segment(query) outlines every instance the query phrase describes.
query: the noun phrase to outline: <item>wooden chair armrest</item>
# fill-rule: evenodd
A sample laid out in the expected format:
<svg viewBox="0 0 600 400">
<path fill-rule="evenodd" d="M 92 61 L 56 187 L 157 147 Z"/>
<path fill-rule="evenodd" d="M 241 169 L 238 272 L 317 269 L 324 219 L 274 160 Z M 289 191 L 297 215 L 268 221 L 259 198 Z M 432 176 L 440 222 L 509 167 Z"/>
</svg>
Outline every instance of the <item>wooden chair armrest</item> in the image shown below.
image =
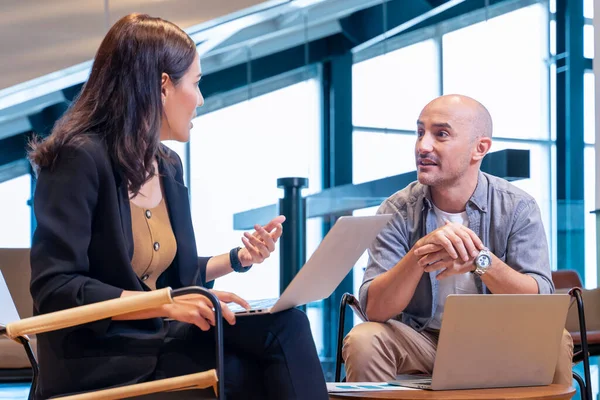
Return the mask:
<svg viewBox="0 0 600 400">
<path fill-rule="evenodd" d="M 216 369 L 212 369 L 203 372 L 148 382 L 120 387 L 57 398 L 61 400 L 108 400 L 128 398 L 138 396 L 154 393 L 180 390 L 195 389 L 200 389 L 212 387 L 216 389 L 217 377 Z"/>
<path fill-rule="evenodd" d="M 32 317 L 10 323 L 5 327 L 7 336 L 12 339 L 30 334 L 37 334 L 65 328 L 79 325 L 120 315 L 149 309 L 166 304 L 172 303 L 171 288 L 166 288 L 149 292 L 142 292 L 138 295 L 104 301 L 96 303 Z"/>
</svg>

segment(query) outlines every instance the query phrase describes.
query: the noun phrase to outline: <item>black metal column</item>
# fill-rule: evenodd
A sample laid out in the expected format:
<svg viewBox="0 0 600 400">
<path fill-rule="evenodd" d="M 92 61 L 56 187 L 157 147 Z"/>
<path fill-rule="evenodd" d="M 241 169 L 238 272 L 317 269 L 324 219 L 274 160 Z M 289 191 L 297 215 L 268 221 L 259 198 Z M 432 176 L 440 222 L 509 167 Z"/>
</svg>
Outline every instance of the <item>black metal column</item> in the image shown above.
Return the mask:
<svg viewBox="0 0 600 400">
<path fill-rule="evenodd" d="M 281 237 L 280 250 L 280 293 L 282 293 L 304 264 L 306 256 L 306 200 L 302 198 L 301 189 L 308 186 L 308 179 L 299 177 L 287 177 L 277 179 L 277 184 L 279 188 L 283 188 L 284 196 L 279 201 L 279 213 L 285 216 L 286 220 L 283 224 L 283 229 L 284 233 Z"/>
<path fill-rule="evenodd" d="M 584 184 L 584 133 L 583 88 L 584 68 L 583 43 L 583 0 L 556 0 L 556 49 L 557 53 L 556 98 L 556 146 L 557 162 L 556 166 L 557 180 L 557 268 L 562 269 L 576 269 L 581 277 L 585 279 Z"/>
<path fill-rule="evenodd" d="M 352 136 L 353 132 L 352 109 L 352 72 L 353 58 L 351 53 L 340 55 L 323 64 L 322 87 L 323 109 L 323 156 L 324 164 L 323 175 L 324 189 L 352 183 L 353 174 L 352 169 Z M 352 270 L 340 284 L 331 296 L 324 301 L 323 320 L 324 352 L 323 367 L 328 381 L 333 380 L 339 315 L 339 306 L 343 293 L 353 291 L 353 275 Z M 344 336 L 352 328 L 353 324 L 352 316 L 348 314 L 344 326 Z M 332 218 L 324 222 L 324 234 L 328 231 L 336 220 Z"/>
</svg>

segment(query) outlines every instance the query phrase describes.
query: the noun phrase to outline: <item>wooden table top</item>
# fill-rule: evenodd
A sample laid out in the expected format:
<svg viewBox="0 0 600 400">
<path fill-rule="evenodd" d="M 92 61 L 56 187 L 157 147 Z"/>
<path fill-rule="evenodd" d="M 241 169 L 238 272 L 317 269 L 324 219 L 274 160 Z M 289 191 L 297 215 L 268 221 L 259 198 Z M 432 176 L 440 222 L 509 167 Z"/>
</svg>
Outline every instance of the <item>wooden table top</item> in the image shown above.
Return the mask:
<svg viewBox="0 0 600 400">
<path fill-rule="evenodd" d="M 571 399 L 576 392 L 575 388 L 567 385 L 561 385 L 554 384 L 546 386 L 509 388 L 487 389 L 457 390 L 432 391 L 430 390 L 414 390 L 367 392 L 331 393 L 329 395 L 331 400 L 350 399 L 391 399 L 410 400 L 433 399 L 445 400 L 498 399 L 507 400 L 511 399 L 528 400 L 554 400 Z"/>
</svg>

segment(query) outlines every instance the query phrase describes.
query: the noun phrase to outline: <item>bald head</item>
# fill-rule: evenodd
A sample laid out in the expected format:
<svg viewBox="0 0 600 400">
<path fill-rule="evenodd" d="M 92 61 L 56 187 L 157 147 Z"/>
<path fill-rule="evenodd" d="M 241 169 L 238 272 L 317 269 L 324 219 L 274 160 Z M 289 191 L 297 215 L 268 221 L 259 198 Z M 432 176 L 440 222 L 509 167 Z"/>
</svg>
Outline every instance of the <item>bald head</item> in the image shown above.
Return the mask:
<svg viewBox="0 0 600 400">
<path fill-rule="evenodd" d="M 426 105 L 421 114 L 431 110 L 443 109 L 445 113 L 468 124 L 473 138 L 485 136 L 491 138 L 493 129 L 492 120 L 490 113 L 481 103 L 470 97 L 457 94 L 451 94 L 438 97 Z"/>
<path fill-rule="evenodd" d="M 490 149 L 492 142 L 492 122 L 490 114 L 482 104 L 469 97 L 461 95 L 445 95 L 435 99 L 425 106 L 421 112 L 417 124 L 417 138 L 415 144 L 415 155 L 419 182 L 430 187 L 459 187 L 466 186 L 469 192 L 476 186 L 478 179 L 481 162 Z"/>
</svg>

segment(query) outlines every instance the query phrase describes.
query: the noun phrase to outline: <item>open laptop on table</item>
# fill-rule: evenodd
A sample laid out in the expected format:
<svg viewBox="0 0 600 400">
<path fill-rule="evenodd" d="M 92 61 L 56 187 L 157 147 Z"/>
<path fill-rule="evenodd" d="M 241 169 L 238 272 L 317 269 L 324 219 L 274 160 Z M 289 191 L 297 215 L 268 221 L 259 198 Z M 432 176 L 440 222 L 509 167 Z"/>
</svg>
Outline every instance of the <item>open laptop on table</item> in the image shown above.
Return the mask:
<svg viewBox="0 0 600 400">
<path fill-rule="evenodd" d="M 252 308 L 247 311 L 237 304 L 229 303 L 229 308 L 238 316 L 244 316 L 274 313 L 326 298 L 333 292 L 378 234 L 391 219 L 391 213 L 372 216 L 344 216 L 339 218 L 315 251 L 291 282 L 279 298 L 249 301 Z"/>
<path fill-rule="evenodd" d="M 558 357 L 560 344 L 571 297 L 567 294 L 535 295 L 451 295 L 447 297 L 432 376 L 428 377 L 420 375 L 401 375 L 389 384 L 415 388 L 435 390 L 489 388 L 548 385 L 552 383 Z"/>
</svg>

